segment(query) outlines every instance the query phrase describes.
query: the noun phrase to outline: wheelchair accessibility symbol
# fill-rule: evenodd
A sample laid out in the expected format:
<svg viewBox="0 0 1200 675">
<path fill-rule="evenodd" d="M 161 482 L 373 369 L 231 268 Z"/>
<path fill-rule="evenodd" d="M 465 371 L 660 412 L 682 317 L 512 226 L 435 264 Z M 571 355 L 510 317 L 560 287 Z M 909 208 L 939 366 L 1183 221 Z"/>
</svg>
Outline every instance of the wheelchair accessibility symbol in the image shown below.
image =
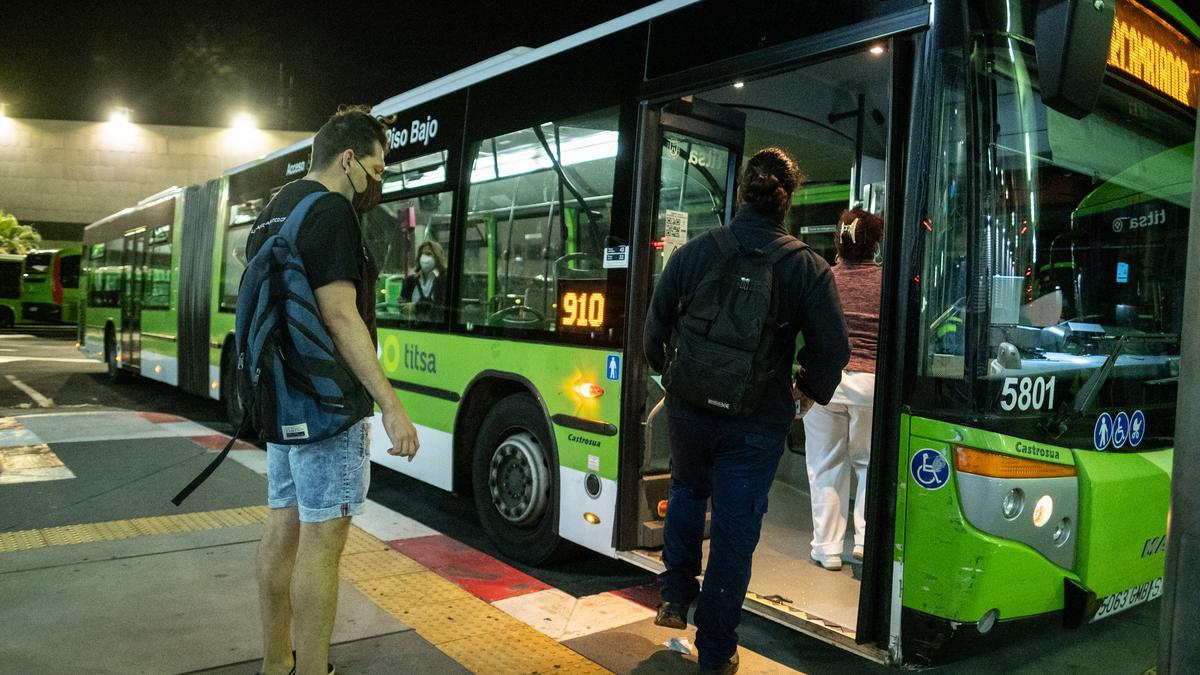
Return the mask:
<svg viewBox="0 0 1200 675">
<path fill-rule="evenodd" d="M 913 478 L 920 486 L 929 490 L 936 490 L 942 488 L 949 480 L 949 464 L 943 455 L 932 449 L 926 448 L 915 453 L 910 463 L 910 468 Z"/>
</svg>

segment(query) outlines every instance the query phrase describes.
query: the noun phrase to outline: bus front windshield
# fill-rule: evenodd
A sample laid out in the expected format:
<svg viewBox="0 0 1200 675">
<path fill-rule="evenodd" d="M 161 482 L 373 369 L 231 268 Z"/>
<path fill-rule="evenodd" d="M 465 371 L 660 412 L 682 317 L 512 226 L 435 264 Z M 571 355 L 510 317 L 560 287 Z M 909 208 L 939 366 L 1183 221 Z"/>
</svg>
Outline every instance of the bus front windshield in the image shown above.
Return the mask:
<svg viewBox="0 0 1200 675">
<path fill-rule="evenodd" d="M 976 409 L 999 430 L 1056 444 L 1112 451 L 1136 451 L 1171 445 L 1179 363 L 1193 151 L 1194 113 L 1109 75 L 1094 112 L 1078 120 L 1044 106 L 1037 91 L 1036 66 L 1032 48 L 1010 37 L 976 42 L 973 73 L 976 95 L 975 130 L 983 156 L 976 170 L 979 226 L 970 247 L 975 260 L 958 267 L 963 275 L 961 301 L 943 316 L 943 325 L 933 326 L 938 352 L 967 355 L 974 368 L 973 398 Z M 956 314 L 964 330 L 954 330 Z"/>
</svg>

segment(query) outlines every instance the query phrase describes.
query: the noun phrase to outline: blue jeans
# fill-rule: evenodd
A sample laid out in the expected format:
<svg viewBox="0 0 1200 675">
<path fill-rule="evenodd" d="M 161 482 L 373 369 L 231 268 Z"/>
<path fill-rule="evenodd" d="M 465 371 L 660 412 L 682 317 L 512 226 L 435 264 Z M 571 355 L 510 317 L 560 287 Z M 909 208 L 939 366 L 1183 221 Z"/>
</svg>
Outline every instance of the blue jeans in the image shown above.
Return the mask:
<svg viewBox="0 0 1200 675">
<path fill-rule="evenodd" d="M 682 418 L 668 415 L 672 481 L 664 527 L 663 560 L 667 570 L 658 576 L 663 600 L 687 605 L 699 598 L 694 616 L 697 633 L 696 643 L 701 668 L 717 669 L 733 655 L 738 644 L 736 631 L 751 573 L 752 556 L 759 540 L 763 516 L 767 511 L 768 495 L 783 451 L 785 436 L 750 433 L 720 419 Z M 706 512 L 710 496 L 713 504 L 709 558 L 702 589 L 697 579 L 701 569 Z"/>
<path fill-rule="evenodd" d="M 284 445 L 268 443 L 268 505 L 271 509 L 296 507 L 300 522 L 312 523 L 363 514 L 370 474 L 369 452 L 370 438 L 370 418 L 365 418 L 337 435 L 321 441 L 300 445 Z"/>
</svg>

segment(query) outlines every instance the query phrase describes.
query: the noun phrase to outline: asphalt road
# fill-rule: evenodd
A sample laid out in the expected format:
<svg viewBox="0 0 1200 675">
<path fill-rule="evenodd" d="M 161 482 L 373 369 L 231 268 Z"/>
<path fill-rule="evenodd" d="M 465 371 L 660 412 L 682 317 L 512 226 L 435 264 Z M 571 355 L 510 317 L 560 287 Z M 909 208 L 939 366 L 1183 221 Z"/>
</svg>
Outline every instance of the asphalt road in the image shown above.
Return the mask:
<svg viewBox="0 0 1200 675">
<path fill-rule="evenodd" d="M 140 378 L 126 384 L 109 383 L 103 364 L 87 360 L 75 348 L 75 327 L 21 327 L 0 331 L 0 409 L 44 407 L 66 408 L 99 405 L 179 415 L 225 434 L 234 431 L 224 419 L 224 409 L 218 402 L 186 394 L 175 388 Z M 1057 628 L 1025 630 L 1020 641 L 983 653 L 969 654 L 952 664 L 932 670 L 939 673 L 1075 672 L 1144 673 L 1154 665 L 1157 651 L 1159 603 L 1154 602 L 1133 609 L 1082 630 L 1069 632 Z M 477 521 L 471 500 L 447 493 L 387 469 L 374 466 L 369 498 L 496 558 L 505 559 L 488 541 Z M 744 612 L 740 633 L 747 648 L 801 671 L 810 673 L 891 672 L 882 667 Z M 653 582 L 653 575 L 631 565 L 579 549 L 555 565 L 532 568 L 510 560 L 504 560 L 524 572 L 576 597 Z"/>
</svg>

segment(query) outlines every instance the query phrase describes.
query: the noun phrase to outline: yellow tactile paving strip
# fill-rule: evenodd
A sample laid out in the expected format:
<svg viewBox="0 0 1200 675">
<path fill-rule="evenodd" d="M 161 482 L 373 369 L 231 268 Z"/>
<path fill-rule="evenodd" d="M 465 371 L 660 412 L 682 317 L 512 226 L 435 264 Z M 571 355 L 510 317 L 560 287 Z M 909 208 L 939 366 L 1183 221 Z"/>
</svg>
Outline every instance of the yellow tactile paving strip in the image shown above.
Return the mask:
<svg viewBox="0 0 1200 675">
<path fill-rule="evenodd" d="M 606 673 L 611 672 L 434 573 L 359 528 L 351 527 L 341 564 L 341 576 L 386 611 L 417 631 L 423 638 L 472 672 L 502 675 L 545 673 Z M 0 533 L 0 553 L 53 546 L 124 539 L 146 535 L 189 532 L 265 522 L 268 510 L 265 506 L 221 510 Z"/>
<path fill-rule="evenodd" d="M 259 523 L 265 520 L 268 508 L 263 506 L 130 519 L 11 532 L 0 532 L 0 553 L 42 547 L 117 540 L 147 535 L 189 532 Z"/>
</svg>

